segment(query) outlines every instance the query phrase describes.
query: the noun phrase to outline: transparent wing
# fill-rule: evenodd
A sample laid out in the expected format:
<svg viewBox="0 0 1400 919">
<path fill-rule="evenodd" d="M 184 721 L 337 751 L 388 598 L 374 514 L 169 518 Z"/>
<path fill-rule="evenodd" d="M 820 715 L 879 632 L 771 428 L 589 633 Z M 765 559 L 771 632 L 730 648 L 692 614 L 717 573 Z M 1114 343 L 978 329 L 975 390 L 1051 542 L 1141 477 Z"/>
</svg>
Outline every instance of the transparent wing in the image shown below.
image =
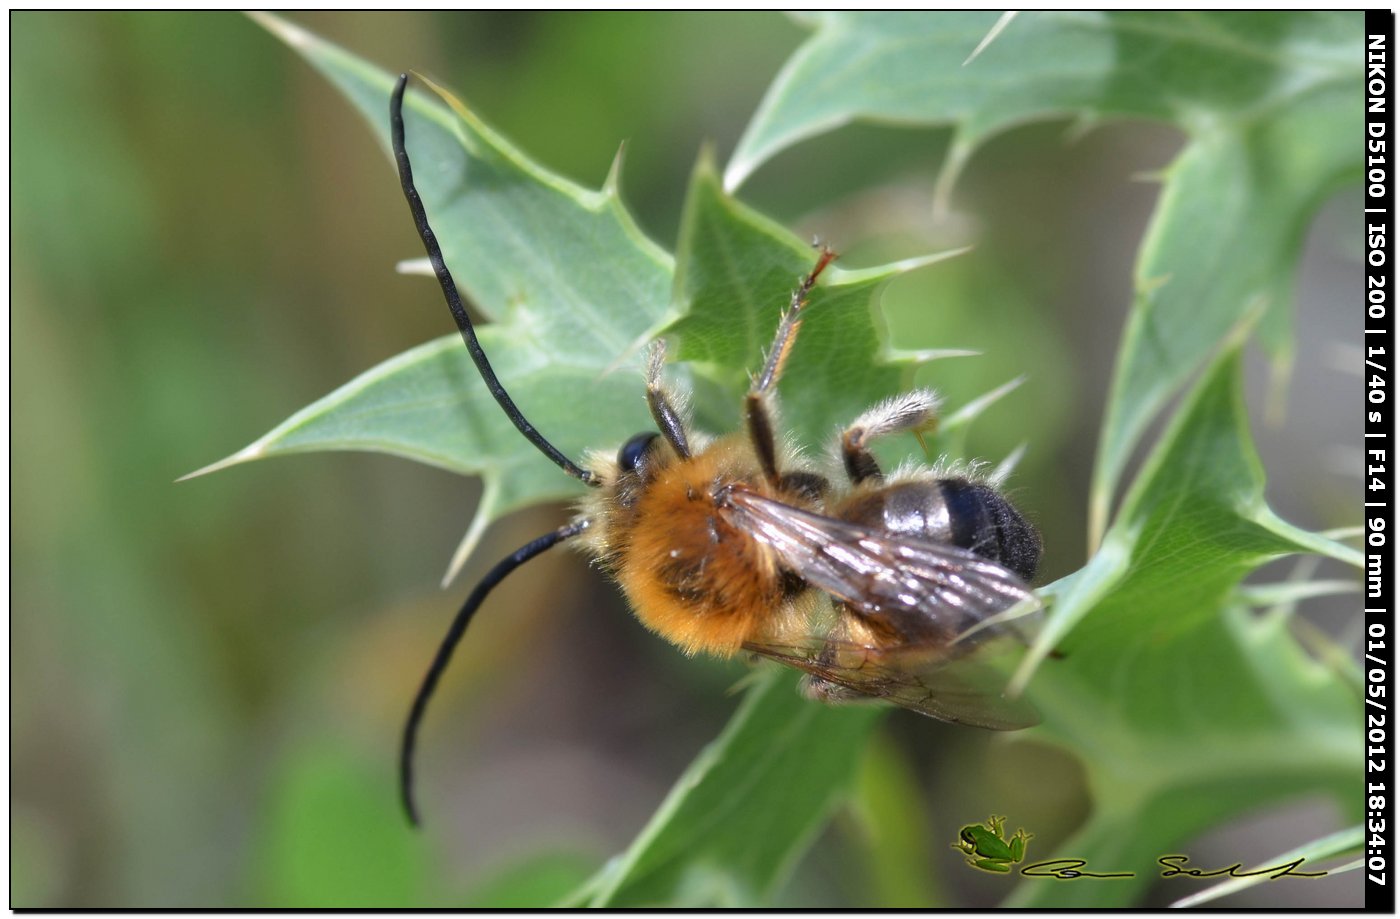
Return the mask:
<svg viewBox="0 0 1400 919">
<path fill-rule="evenodd" d="M 941 648 L 945 659 L 962 655 L 973 647 L 1007 634 L 1018 635 L 1026 614 L 1040 608 L 1034 594 L 1011 570 L 962 548 L 874 530 L 797 508 L 741 488 L 734 488 L 723 494 L 719 511 L 735 525 L 770 547 L 786 566 L 815 587 L 837 598 L 860 618 L 903 644 L 928 649 Z"/>
<path fill-rule="evenodd" d="M 980 645 L 975 655 L 954 658 L 922 648 L 878 648 L 850 642 L 816 637 L 794 641 L 750 641 L 744 646 L 751 651 L 807 673 L 804 690 L 812 698 L 831 703 L 880 699 L 940 720 L 996 730 L 1016 730 L 1040 722 L 1035 708 L 1023 698 L 1010 698 L 1003 693 L 1010 673 L 1009 663 L 1021 652 L 1021 644 L 1008 636 Z"/>
</svg>

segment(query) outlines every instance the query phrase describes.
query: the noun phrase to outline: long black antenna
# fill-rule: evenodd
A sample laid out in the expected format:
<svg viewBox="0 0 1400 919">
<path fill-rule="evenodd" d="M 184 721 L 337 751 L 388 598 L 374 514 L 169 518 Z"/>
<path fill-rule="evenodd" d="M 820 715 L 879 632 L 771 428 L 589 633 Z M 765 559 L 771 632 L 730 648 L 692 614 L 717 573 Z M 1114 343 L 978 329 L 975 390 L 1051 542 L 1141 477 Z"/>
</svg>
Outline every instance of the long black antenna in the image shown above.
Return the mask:
<svg viewBox="0 0 1400 919">
<path fill-rule="evenodd" d="M 404 728 L 400 756 L 400 787 L 402 803 L 409 821 L 416 827 L 420 823 L 413 795 L 413 758 L 418 728 L 435 689 L 471 619 L 493 588 L 518 567 L 557 544 L 582 532 L 589 524 L 588 519 L 578 520 L 528 543 L 497 564 L 475 587 L 453 620 L 416 695 Z"/>
<path fill-rule="evenodd" d="M 580 467 L 564 455 L 533 427 L 516 406 L 498 379 L 480 345 L 454 281 L 446 265 L 434 233 L 429 224 L 424 206 L 414 184 L 411 165 L 405 146 L 402 104 L 408 77 L 406 73 L 400 75 L 391 96 L 390 115 L 392 147 L 397 163 L 402 189 L 413 215 L 414 221 L 449 307 L 476 367 L 491 393 L 513 424 L 532 444 L 568 474 L 591 486 L 601 485 L 594 474 Z"/>
</svg>

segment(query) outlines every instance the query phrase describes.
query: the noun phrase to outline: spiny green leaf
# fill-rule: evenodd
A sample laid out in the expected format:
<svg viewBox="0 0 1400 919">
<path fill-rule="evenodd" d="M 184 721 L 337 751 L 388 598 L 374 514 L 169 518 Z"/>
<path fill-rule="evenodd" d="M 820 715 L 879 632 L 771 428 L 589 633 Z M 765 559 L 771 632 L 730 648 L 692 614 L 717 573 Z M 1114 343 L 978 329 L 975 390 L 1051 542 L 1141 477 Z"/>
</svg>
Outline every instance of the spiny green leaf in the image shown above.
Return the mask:
<svg viewBox="0 0 1400 919">
<path fill-rule="evenodd" d="M 677 258 L 676 297 L 680 316 L 665 329 L 681 343 L 675 355 L 731 396 L 726 403 L 710 408 L 710 422 L 725 431 L 738 428 L 740 401 L 733 396 L 748 387 L 748 373 L 760 367 L 792 292 L 815 263 L 815 252 L 794 235 L 724 193 L 706 157 L 702 158 L 691 183 L 684 214 Z M 964 352 L 898 352 L 889 345 L 877 303 L 884 284 L 900 274 L 956 252 L 858 271 L 829 268 L 824 282 L 815 288 L 781 382 L 783 427 L 795 433 L 801 446 L 824 448 L 842 423 L 848 422 L 878 399 L 908 388 L 913 368 L 922 360 Z"/>
<path fill-rule="evenodd" d="M 1242 328 L 1156 447 L 1124 501 L 1123 510 L 1095 556 L 1085 568 L 1055 585 L 1056 603 L 1017 681 L 1022 686 L 1029 671 L 1091 611 L 1096 615 L 1115 590 L 1167 598 L 1180 611 L 1169 614 L 1176 627 L 1213 615 L 1243 576 L 1265 562 L 1285 554 L 1307 552 L 1330 556 L 1359 567 L 1361 553 L 1334 541 L 1298 529 L 1277 518 L 1263 500 L 1264 474 L 1249 435 L 1238 375 Z"/>
<path fill-rule="evenodd" d="M 1320 81 L 1252 113 L 1248 120 L 1200 119 L 1190 142 L 1167 172 L 1163 193 L 1136 266 L 1136 299 L 1116 367 L 1111 399 L 1101 436 L 1091 495 L 1091 525 L 1096 528 L 1107 520 L 1110 501 L 1136 440 L 1171 394 L 1201 362 L 1213 341 L 1248 312 L 1262 308 L 1261 337 L 1280 361 L 1292 359 L 1290 316 L 1297 260 L 1307 222 L 1326 197 L 1347 180 L 1360 179 L 1361 161 L 1345 138 L 1361 131 L 1361 101 L 1353 89 L 1360 72 L 1341 80 Z M 1360 62 L 1360 23 L 1358 18 L 1354 60 Z"/>
<path fill-rule="evenodd" d="M 1029 690 L 1045 717 L 1040 734 L 1083 758 L 1096 806 L 1087 824 L 1059 849 L 1060 856 L 1089 859 L 1089 870 L 1138 872 L 1137 878 L 1091 888 L 1027 881 L 1016 891 L 1015 904 L 1044 906 L 1120 903 L 1152 878 L 1154 859 L 1231 816 L 1286 797 L 1324 789 L 1341 794 L 1353 788 L 1361 762 L 1360 696 L 1344 675 L 1305 656 L 1282 618 L 1257 618 L 1231 599 L 1241 579 L 1258 565 L 1286 554 L 1315 552 L 1357 564 L 1357 552 L 1279 521 L 1262 501 L 1263 475 L 1248 435 L 1240 379 L 1240 336 L 1235 337 L 1177 414 L 1125 500 L 1122 513 L 1087 567 L 1052 586 L 1054 602 L 1044 629 L 1020 677 L 1040 662 Z M 1064 653 L 1063 659 L 1043 659 L 1051 646 Z"/>
<path fill-rule="evenodd" d="M 1091 541 L 1097 542 L 1132 447 L 1155 414 L 1206 358 L 1212 345 L 1241 317 L 1261 304 L 1267 309 L 1261 335 L 1278 359 L 1286 362 L 1291 352 L 1289 325 L 1293 270 L 1306 222 L 1327 194 L 1361 174 L 1354 138 L 1360 134 L 1361 13 L 1043 12 L 1024 12 L 1007 25 L 994 14 L 830 12 L 809 17 L 816 33 L 790 59 L 764 99 L 730 161 L 725 182 L 732 189 L 780 149 L 857 118 L 955 126 L 955 138 L 942 184 L 944 190 L 981 140 L 1020 121 L 1074 116 L 1086 123 L 1122 115 L 1170 121 L 1186 131 L 1189 143 L 1164 174 L 1164 191 L 1138 262 L 1136 298 L 1101 438 L 1091 501 Z M 971 61 L 967 57 L 998 24 L 1006 27 Z"/>
<path fill-rule="evenodd" d="M 444 91 L 445 108 L 412 89 L 405 101 L 406 138 L 418 185 L 450 269 L 473 305 L 495 321 L 479 329 L 482 343 L 503 383 L 527 417 L 567 455 L 579 457 L 587 447 L 605 446 L 649 425 L 638 377 L 638 343 L 645 341 L 669 302 L 671 258 L 642 235 L 619 199 L 614 178 L 599 192 L 578 187 L 533 163 Z M 579 494 L 579 486 L 548 463 L 514 429 L 480 381 L 460 340 L 453 335 L 393 358 L 306 409 L 214 468 L 264 456 L 324 449 L 356 449 L 388 452 L 484 478 L 485 494 L 453 568 L 464 559 L 474 538 L 488 522 L 517 507 Z M 258 19 L 312 63 L 358 107 L 387 148 L 391 75 L 291 24 L 267 15 Z M 449 318 L 436 286 L 406 282 L 405 299 Z M 559 398 L 562 393 L 587 394 L 587 403 Z M 385 183 L 396 181 L 386 168 Z"/>
<path fill-rule="evenodd" d="M 1275 106 L 1319 83 L 1350 80 L 1358 68 L 1361 16 L 1310 11 L 1278 16 L 1249 13 L 1023 12 L 1004 25 L 997 12 L 832 12 L 800 16 L 815 33 L 786 63 L 768 91 L 735 150 L 725 174 L 726 187 L 735 188 L 776 153 L 805 139 L 858 119 L 898 123 L 955 125 L 960 160 L 989 135 L 1021 122 L 1071 115 L 1089 118 L 1124 115 L 1179 121 L 1213 112 L 1248 117 L 1265 101 Z M 972 61 L 969 57 L 999 24 L 1005 26 Z"/>
</svg>

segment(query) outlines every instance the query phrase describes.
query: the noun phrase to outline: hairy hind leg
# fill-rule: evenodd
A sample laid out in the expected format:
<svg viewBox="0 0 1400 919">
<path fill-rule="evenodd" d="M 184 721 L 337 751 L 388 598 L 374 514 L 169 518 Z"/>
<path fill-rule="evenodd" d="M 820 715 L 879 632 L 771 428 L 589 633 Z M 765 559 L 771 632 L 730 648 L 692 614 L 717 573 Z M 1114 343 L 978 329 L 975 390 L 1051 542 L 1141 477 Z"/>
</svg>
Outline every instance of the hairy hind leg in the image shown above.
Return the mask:
<svg viewBox="0 0 1400 919">
<path fill-rule="evenodd" d="M 843 462 L 848 477 L 853 484 L 883 476 L 878 463 L 868 446 L 870 441 L 877 437 L 905 431 L 923 432 L 936 425 L 939 400 L 936 394 L 928 390 L 917 390 L 884 401 L 863 413 L 841 434 L 840 445 Z"/>
</svg>

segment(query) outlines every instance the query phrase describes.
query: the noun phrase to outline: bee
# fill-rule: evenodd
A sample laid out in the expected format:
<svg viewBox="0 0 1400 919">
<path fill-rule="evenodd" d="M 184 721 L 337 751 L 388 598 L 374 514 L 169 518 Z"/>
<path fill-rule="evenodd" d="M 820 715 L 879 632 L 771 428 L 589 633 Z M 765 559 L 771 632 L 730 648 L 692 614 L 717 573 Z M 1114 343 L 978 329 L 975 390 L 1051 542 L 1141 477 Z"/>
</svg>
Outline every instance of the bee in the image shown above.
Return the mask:
<svg viewBox="0 0 1400 919">
<path fill-rule="evenodd" d="M 919 390 L 882 402 L 855 419 L 838 437 L 842 481 L 835 481 L 800 460 L 777 436 L 775 390 L 801 325 L 809 294 L 836 254 L 824 247 L 782 313 L 773 343 L 743 402 L 744 430 L 712 439 L 691 428 L 663 381 L 664 345 L 653 344 L 647 360 L 644 396 L 657 429 L 632 436 L 614 453 L 592 453 L 580 465 L 564 455 L 531 425 L 497 378 L 480 344 L 429 224 L 406 149 L 402 105 L 408 75 L 401 76 L 393 90 L 390 106 L 392 145 L 405 197 L 450 310 L 486 386 L 520 433 L 563 471 L 590 488 L 571 522 L 522 546 L 488 572 L 456 614 L 417 693 L 405 726 L 400 755 L 400 792 L 408 819 L 419 823 L 413 795 L 413 753 L 424 710 L 468 624 L 494 587 L 515 569 L 552 547 L 569 541 L 583 550 L 618 583 L 641 623 L 688 654 L 755 655 L 804 671 L 804 692 L 825 703 L 882 700 L 938 719 L 999 730 L 1027 727 L 1038 719 L 1029 703 L 1003 695 L 1004 676 L 986 662 L 993 649 L 1020 645 L 1019 615 L 1039 607 L 1029 588 L 1042 552 L 1038 532 L 989 481 L 912 467 L 887 475 L 870 449 L 873 439 L 929 429 L 936 420 L 937 397 Z"/>
</svg>

